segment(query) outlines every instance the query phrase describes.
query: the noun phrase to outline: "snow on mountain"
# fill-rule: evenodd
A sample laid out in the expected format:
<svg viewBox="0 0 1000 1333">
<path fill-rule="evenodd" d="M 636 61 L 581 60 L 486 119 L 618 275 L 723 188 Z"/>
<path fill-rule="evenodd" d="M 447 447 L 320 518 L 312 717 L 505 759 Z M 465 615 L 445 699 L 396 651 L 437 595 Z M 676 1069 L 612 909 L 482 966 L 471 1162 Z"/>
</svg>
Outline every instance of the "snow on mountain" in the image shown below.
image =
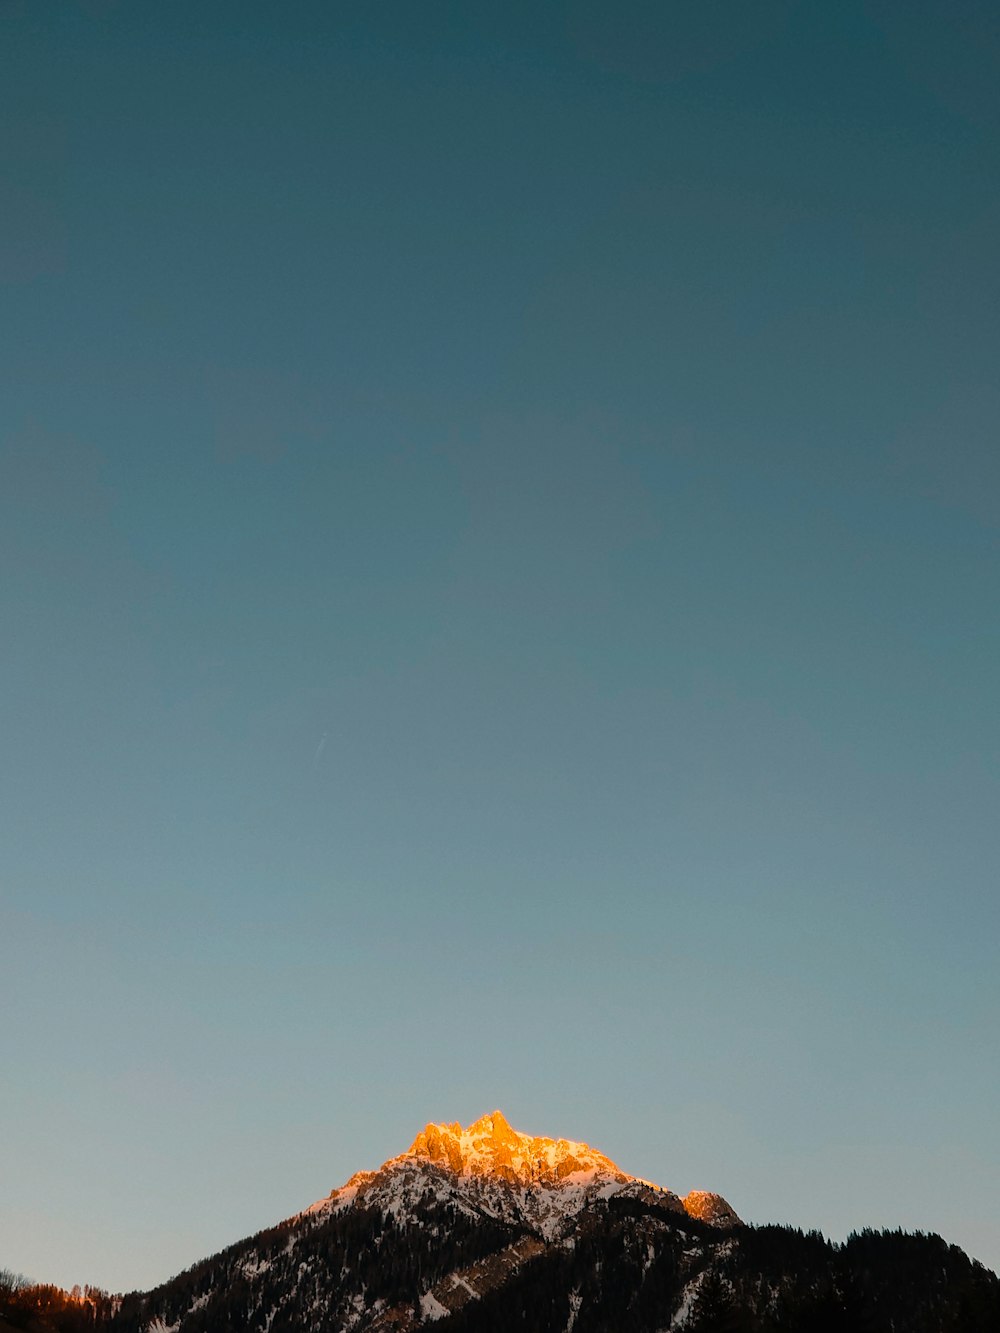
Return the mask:
<svg viewBox="0 0 1000 1333">
<path fill-rule="evenodd" d="M 581 1142 L 532 1136 L 513 1129 L 498 1109 L 464 1128 L 458 1123 L 428 1123 L 405 1153 L 386 1161 L 377 1171 L 359 1171 L 344 1185 L 306 1210 L 307 1214 L 331 1214 L 355 1205 L 375 1208 L 398 1221 L 411 1220 L 430 1198 L 451 1203 L 469 1216 L 484 1216 L 528 1226 L 550 1241 L 565 1233 L 579 1210 L 616 1195 L 655 1199 L 658 1205 L 725 1228 L 739 1223 L 739 1218 L 724 1199 L 706 1191 L 693 1191 L 683 1200 L 670 1190 L 626 1173 L 602 1153 Z"/>
</svg>

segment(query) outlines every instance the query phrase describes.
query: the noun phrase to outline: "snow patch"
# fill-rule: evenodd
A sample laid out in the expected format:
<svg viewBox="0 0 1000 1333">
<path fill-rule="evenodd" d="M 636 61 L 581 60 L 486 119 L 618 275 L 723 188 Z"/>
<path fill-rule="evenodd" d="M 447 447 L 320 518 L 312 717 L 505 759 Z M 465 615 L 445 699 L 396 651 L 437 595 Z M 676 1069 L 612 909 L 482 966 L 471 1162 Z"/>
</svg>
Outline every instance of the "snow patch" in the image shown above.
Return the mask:
<svg viewBox="0 0 1000 1333">
<path fill-rule="evenodd" d="M 582 1297 L 578 1290 L 574 1288 L 569 1297 L 570 1311 L 565 1329 L 565 1333 L 572 1333 L 573 1328 L 582 1305 Z"/>
<path fill-rule="evenodd" d="M 681 1301 L 671 1320 L 669 1328 L 671 1332 L 684 1328 L 688 1322 L 693 1311 L 696 1300 L 706 1275 L 704 1271 L 687 1284 L 683 1291 Z"/>
<path fill-rule="evenodd" d="M 435 1298 L 430 1291 L 420 1296 L 420 1308 L 422 1316 L 428 1320 L 435 1321 L 447 1316 L 450 1312 Z"/>
</svg>

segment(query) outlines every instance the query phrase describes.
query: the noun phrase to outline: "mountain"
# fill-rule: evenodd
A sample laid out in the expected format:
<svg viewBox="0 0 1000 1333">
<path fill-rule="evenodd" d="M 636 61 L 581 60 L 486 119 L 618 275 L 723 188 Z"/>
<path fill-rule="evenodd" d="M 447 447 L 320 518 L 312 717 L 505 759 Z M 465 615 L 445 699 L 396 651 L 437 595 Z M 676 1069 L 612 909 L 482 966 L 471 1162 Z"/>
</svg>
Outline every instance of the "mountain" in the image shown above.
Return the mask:
<svg viewBox="0 0 1000 1333">
<path fill-rule="evenodd" d="M 196 1265 L 155 1290 L 104 1302 L 88 1326 L 96 1333 L 441 1333 L 868 1333 L 1000 1333 L 1000 1280 L 936 1235 L 862 1232 L 840 1246 L 791 1228 L 746 1226 L 720 1195 L 695 1190 L 685 1197 L 628 1174 L 587 1144 L 519 1134 L 497 1110 L 470 1125 L 428 1124 L 407 1150 L 374 1171 L 362 1171 L 303 1212 Z M 22 1302 L 0 1311 L 17 1328 L 42 1333 L 81 1333 L 53 1316 L 39 1324 L 22 1292 Z"/>
<path fill-rule="evenodd" d="M 682 1200 L 672 1192 L 622 1171 L 606 1156 L 582 1143 L 529 1136 L 512 1129 L 499 1109 L 463 1129 L 459 1124 L 428 1124 L 405 1153 L 386 1162 L 375 1172 L 357 1172 L 344 1186 L 306 1211 L 322 1217 L 351 1208 L 374 1209 L 399 1221 L 415 1219 L 430 1190 L 442 1204 L 458 1207 L 467 1217 L 498 1220 L 514 1226 L 527 1226 L 547 1242 L 568 1235 L 579 1212 L 616 1196 L 654 1200 L 658 1206 L 721 1226 L 739 1225 L 739 1218 L 721 1196 L 696 1190 Z"/>
</svg>

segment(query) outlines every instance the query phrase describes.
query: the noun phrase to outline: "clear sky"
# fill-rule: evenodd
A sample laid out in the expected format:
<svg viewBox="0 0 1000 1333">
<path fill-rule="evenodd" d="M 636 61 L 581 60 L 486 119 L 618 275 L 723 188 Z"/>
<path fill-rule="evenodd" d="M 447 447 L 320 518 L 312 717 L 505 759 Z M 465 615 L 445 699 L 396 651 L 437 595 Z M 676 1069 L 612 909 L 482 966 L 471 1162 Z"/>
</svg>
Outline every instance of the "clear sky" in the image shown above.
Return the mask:
<svg viewBox="0 0 1000 1333">
<path fill-rule="evenodd" d="M 499 1105 L 519 1130 L 585 1139 L 631 1170 L 676 1189 L 718 1189 L 744 1217 L 845 1233 L 863 1225 L 932 1229 L 1000 1267 L 998 784 L 1000 25 L 986 0 L 709 3 L 252 0 L 3 0 L 0 4 L 0 1060 L 0 1264 L 47 1281 L 141 1288 L 292 1212 L 405 1147 L 427 1119 L 469 1120 Z"/>
</svg>

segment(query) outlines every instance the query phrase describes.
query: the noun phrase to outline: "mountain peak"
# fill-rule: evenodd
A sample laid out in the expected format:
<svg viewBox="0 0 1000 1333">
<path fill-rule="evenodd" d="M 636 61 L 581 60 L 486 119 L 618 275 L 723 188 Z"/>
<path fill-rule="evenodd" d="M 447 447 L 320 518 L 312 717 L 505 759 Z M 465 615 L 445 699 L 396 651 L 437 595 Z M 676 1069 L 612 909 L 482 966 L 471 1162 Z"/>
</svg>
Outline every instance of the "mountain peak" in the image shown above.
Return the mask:
<svg viewBox="0 0 1000 1333">
<path fill-rule="evenodd" d="M 501 1110 L 497 1109 L 485 1115 L 468 1127 L 470 1132 L 492 1133 L 495 1137 L 503 1137 L 515 1133 L 503 1114 Z"/>
<path fill-rule="evenodd" d="M 629 1196 L 658 1209 L 689 1215 L 719 1227 L 738 1225 L 740 1219 L 720 1196 L 695 1190 L 683 1201 L 673 1191 L 626 1173 L 602 1153 L 581 1142 L 528 1135 L 513 1129 L 499 1108 L 464 1127 L 458 1122 L 428 1123 L 405 1152 L 384 1162 L 377 1171 L 359 1171 L 344 1185 L 306 1211 L 326 1214 L 357 1205 L 390 1213 L 397 1219 L 416 1214 L 429 1196 L 451 1200 L 466 1212 L 530 1225 L 538 1235 L 551 1239 L 573 1225 L 572 1219 L 583 1210 L 618 1195 Z"/>
<path fill-rule="evenodd" d="M 608 1158 L 585 1144 L 563 1139 L 556 1140 L 524 1134 L 513 1129 L 501 1111 L 495 1110 L 463 1128 L 457 1123 L 427 1123 L 400 1160 L 411 1159 L 425 1160 L 446 1167 L 461 1177 L 488 1176 L 522 1184 L 563 1181 L 569 1177 L 600 1176 L 624 1182 L 630 1178 Z"/>
</svg>

